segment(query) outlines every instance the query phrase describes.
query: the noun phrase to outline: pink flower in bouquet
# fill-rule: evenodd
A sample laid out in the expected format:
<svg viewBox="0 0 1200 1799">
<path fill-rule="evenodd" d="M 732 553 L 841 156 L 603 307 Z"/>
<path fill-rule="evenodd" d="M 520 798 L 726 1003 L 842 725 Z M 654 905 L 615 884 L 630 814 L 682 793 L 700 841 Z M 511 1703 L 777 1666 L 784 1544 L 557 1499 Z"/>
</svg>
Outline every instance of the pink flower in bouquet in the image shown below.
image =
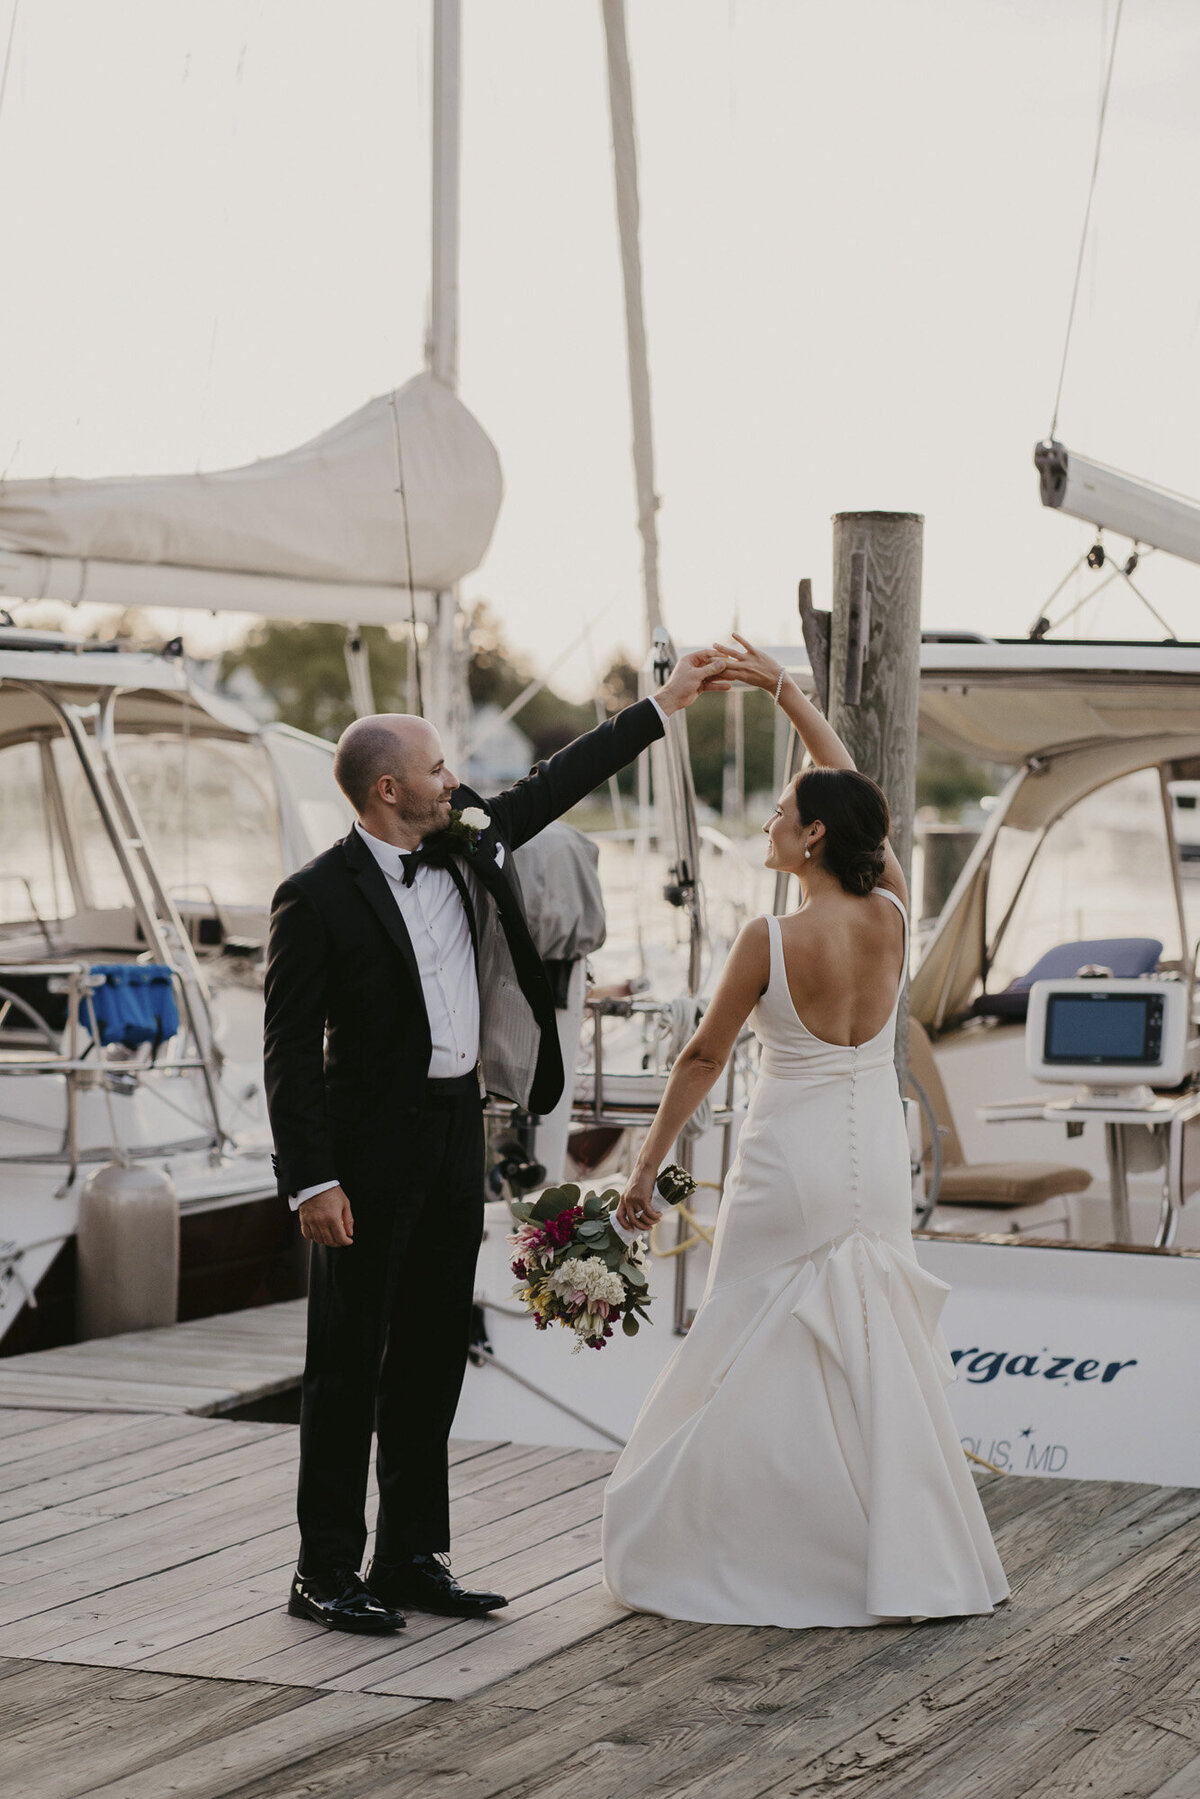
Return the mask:
<svg viewBox="0 0 1200 1799">
<path fill-rule="evenodd" d="M 576 1225 L 583 1217 L 582 1208 L 574 1207 L 558 1214 L 544 1225 L 543 1230 L 544 1238 L 556 1248 L 564 1247 L 571 1242 Z"/>
</svg>

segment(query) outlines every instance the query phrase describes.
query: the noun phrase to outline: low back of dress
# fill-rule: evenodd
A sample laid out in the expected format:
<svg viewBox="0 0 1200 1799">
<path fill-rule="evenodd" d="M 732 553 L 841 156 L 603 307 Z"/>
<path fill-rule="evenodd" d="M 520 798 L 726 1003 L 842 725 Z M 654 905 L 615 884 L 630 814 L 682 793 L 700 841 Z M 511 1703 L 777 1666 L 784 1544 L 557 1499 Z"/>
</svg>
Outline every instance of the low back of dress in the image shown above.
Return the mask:
<svg viewBox="0 0 1200 1799">
<path fill-rule="evenodd" d="M 889 1017 L 876 1034 L 859 1045 L 832 1044 L 814 1034 L 797 1014 L 789 988 L 779 919 L 769 915 L 770 971 L 768 984 L 750 1019 L 762 1046 L 759 1080 L 741 1138 L 732 1186 L 774 1195 L 774 1231 L 785 1234 L 789 1242 L 744 1247 L 776 1259 L 809 1254 L 855 1230 L 880 1232 L 901 1243 L 910 1241 L 911 1191 L 907 1137 L 894 1062 L 895 1027 L 903 976 Z M 907 959 L 907 917 L 898 897 L 880 888 L 900 912 L 905 924 L 905 963 Z"/>
<path fill-rule="evenodd" d="M 904 982 L 903 972 L 889 1019 L 873 1037 L 856 1046 L 832 1044 L 815 1035 L 799 1017 L 790 993 L 779 918 L 771 914 L 766 917 L 770 946 L 770 974 L 768 984 L 750 1019 L 763 1048 L 762 1072 L 778 1078 L 798 1078 L 810 1076 L 851 1076 L 887 1064 L 893 1060 L 896 1017 Z M 896 895 L 881 887 L 877 891 L 895 906 L 904 924 L 904 968 L 908 957 L 908 926 L 906 910 Z"/>
</svg>

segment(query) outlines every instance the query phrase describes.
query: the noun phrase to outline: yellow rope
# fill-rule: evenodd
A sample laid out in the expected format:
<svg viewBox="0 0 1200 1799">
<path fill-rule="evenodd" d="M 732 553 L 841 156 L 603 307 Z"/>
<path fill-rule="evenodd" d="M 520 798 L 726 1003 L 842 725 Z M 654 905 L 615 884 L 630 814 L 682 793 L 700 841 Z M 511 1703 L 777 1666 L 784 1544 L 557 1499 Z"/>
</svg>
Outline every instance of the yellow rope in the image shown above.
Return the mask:
<svg viewBox="0 0 1200 1799">
<path fill-rule="evenodd" d="M 964 1448 L 964 1454 L 970 1459 L 994 1473 L 1003 1475 L 1012 1471 L 1002 1468 Z"/>
<path fill-rule="evenodd" d="M 663 1260 L 679 1256 L 702 1241 L 712 1246 L 715 1232 L 698 1220 L 685 1202 L 679 1202 L 672 1207 L 670 1213 L 663 1214 L 651 1229 L 649 1239 L 651 1253 Z M 665 1223 L 669 1222 L 672 1214 L 682 1218 L 691 1228 L 692 1234 L 679 1243 L 666 1248 L 660 1248 L 656 1240 L 656 1234 Z M 716 1187 L 717 1183 L 703 1182 L 697 1185 Z"/>
</svg>

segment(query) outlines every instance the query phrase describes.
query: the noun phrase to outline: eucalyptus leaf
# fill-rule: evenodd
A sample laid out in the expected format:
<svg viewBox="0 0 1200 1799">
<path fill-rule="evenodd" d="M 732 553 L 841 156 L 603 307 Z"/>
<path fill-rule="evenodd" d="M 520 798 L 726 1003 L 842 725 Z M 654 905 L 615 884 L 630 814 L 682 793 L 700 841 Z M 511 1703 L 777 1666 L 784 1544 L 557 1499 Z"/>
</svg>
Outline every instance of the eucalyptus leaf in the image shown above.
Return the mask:
<svg viewBox="0 0 1200 1799">
<path fill-rule="evenodd" d="M 532 1208 L 532 1217 L 540 1222 L 546 1222 L 573 1206 L 574 1201 L 567 1196 L 570 1191 L 577 1193 L 577 1189 L 552 1189 L 545 1191 L 534 1204 Z"/>
<path fill-rule="evenodd" d="M 630 1286 L 640 1290 L 648 1285 L 647 1278 L 642 1270 L 627 1262 L 622 1262 L 617 1270 Z"/>
<path fill-rule="evenodd" d="M 626 1336 L 631 1337 L 637 1334 L 640 1328 L 638 1321 L 631 1312 L 624 1315 L 622 1323 L 622 1328 L 623 1332 Z"/>
</svg>

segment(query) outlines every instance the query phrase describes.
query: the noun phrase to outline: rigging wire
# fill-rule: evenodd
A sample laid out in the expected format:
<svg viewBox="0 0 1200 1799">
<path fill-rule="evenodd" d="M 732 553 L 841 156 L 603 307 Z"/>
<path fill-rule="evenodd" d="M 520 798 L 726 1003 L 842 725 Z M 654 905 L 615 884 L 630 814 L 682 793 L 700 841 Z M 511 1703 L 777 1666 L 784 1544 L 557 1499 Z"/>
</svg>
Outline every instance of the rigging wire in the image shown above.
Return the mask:
<svg viewBox="0 0 1200 1799">
<path fill-rule="evenodd" d="M 1141 549 L 1135 561 L 1119 564 L 1115 562 L 1099 582 L 1078 598 L 1057 619 L 1049 620 L 1049 601 L 1045 609 L 1045 635 L 1051 630 L 1058 630 L 1084 609 L 1115 581 L 1122 579 L 1163 629 L 1169 641 L 1178 641 L 1178 634 L 1131 578 L 1134 568 L 1153 553 L 1153 549 Z M 1057 595 L 1086 558 L 1087 553 L 1077 562 L 1051 598 Z"/>
<path fill-rule="evenodd" d="M 1169 641 L 1177 641 L 1178 637 L 1174 629 L 1162 616 L 1148 598 L 1132 580 L 1130 567 L 1123 565 L 1118 570 L 1119 575 L 1167 634 Z"/>
<path fill-rule="evenodd" d="M 1123 10 L 1124 0 L 1117 0 L 1108 60 L 1099 112 L 1093 160 L 1069 310 L 1062 357 L 1048 438 L 1054 442 L 1057 425 L 1088 236 L 1091 212 L 1096 186 L 1117 44 Z"/>
<path fill-rule="evenodd" d="M 423 695 L 422 668 L 418 636 L 414 586 L 413 582 L 410 528 L 401 435 L 395 389 L 389 393 L 397 468 L 398 492 L 401 504 L 406 571 L 406 586 L 409 602 L 409 618 L 411 634 L 410 651 L 415 678 L 417 713 L 423 717 L 425 712 Z"/>
<path fill-rule="evenodd" d="M 20 4 L 20 0 L 13 0 L 9 31 L 2 69 L 0 73 L 0 115 L 2 115 L 7 89 Z"/>
<path fill-rule="evenodd" d="M 1041 607 L 1037 616 L 1029 628 L 1029 634 L 1031 638 L 1044 617 L 1047 621 L 1047 628 L 1049 628 L 1049 616 L 1050 608 L 1088 558 L 1090 551 L 1090 545 L 1080 555 Z"/>
<path fill-rule="evenodd" d="M 500 714 L 482 726 L 478 733 L 471 738 L 467 751 L 468 755 L 474 754 L 491 736 L 516 715 L 544 688 L 555 673 L 580 645 L 590 640 L 590 634 L 612 609 L 616 602 L 615 597 L 610 599 L 557 656 L 541 674 L 532 678 L 528 683 Z"/>
</svg>

